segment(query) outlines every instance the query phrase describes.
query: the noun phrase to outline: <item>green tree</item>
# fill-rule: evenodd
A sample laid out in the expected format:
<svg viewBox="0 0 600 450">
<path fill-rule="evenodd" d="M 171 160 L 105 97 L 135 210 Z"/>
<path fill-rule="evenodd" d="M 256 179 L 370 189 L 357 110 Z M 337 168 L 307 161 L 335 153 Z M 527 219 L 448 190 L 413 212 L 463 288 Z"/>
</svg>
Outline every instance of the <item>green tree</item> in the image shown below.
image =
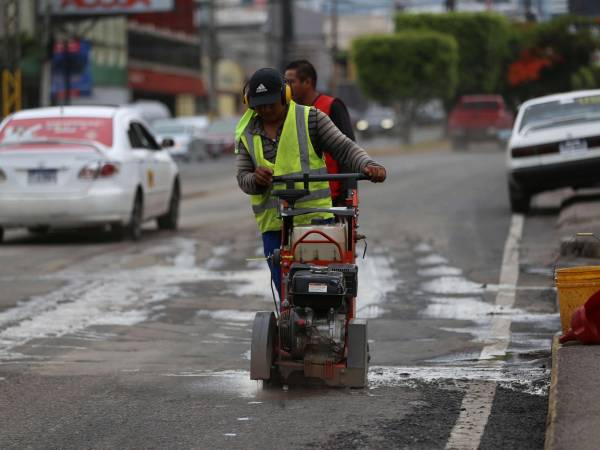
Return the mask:
<svg viewBox="0 0 600 450">
<path fill-rule="evenodd" d="M 401 13 L 396 16 L 396 32 L 412 29 L 431 30 L 452 35 L 458 44 L 458 83 L 456 95 L 500 92 L 505 81 L 506 67 L 514 53 L 515 42 L 517 35 L 506 18 L 498 14 L 484 13 L 415 14 L 407 14 Z"/>
<path fill-rule="evenodd" d="M 403 137 L 406 143 L 412 140 L 411 126 L 416 108 L 423 102 L 433 98 L 451 98 L 454 94 L 457 81 L 457 70 L 458 54 L 456 41 L 451 36 L 429 31 L 417 31 L 413 30 L 389 35 L 375 35 L 358 38 L 352 44 L 352 54 L 357 72 L 359 86 L 367 96 L 383 104 L 393 106 L 396 111 L 398 122 L 403 124 Z"/>
</svg>

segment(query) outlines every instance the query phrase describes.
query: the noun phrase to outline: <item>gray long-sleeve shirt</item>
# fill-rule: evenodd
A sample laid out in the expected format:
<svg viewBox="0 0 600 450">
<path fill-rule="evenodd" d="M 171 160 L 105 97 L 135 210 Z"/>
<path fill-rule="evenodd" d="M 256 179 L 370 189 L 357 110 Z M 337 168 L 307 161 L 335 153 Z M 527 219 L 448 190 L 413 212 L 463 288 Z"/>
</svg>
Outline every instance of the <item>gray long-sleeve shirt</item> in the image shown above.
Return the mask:
<svg viewBox="0 0 600 450">
<path fill-rule="evenodd" d="M 322 155 L 324 151 L 329 154 L 344 167 L 353 172 L 361 172 L 367 164 L 379 165 L 362 148 L 342 134 L 326 114 L 313 107 L 309 110 L 308 125 L 309 137 L 317 154 Z M 238 147 L 238 153 L 236 163 L 238 184 L 243 191 L 248 194 L 259 194 L 265 192 L 266 187 L 257 186 L 254 175 L 255 166 L 244 144 L 240 141 Z M 279 129 L 275 140 L 270 139 L 264 131 L 261 118 L 257 116 L 247 125 L 252 134 L 261 134 L 264 155 L 267 160 L 274 163 L 283 126 Z"/>
</svg>

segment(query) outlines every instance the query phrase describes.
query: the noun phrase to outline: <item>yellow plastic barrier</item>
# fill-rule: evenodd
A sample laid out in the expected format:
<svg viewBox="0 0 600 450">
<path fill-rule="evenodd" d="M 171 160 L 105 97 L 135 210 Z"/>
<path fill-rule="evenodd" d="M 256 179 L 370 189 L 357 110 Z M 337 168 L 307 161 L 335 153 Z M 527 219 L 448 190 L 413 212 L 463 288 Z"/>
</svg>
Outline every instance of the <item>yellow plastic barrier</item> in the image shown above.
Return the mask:
<svg viewBox="0 0 600 450">
<path fill-rule="evenodd" d="M 555 274 L 555 280 L 558 293 L 558 297 L 561 323 L 563 333 L 566 333 L 570 327 L 571 317 L 574 311 L 581 306 L 595 293 L 600 290 L 600 266 L 581 266 L 575 267 L 558 269 Z"/>
</svg>

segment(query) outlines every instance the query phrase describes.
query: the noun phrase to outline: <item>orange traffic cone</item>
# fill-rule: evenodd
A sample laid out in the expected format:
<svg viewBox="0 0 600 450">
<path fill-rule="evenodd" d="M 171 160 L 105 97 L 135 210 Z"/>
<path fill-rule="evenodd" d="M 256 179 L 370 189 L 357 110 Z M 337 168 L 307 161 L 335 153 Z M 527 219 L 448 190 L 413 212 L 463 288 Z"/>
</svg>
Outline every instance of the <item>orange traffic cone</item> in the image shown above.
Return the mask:
<svg viewBox="0 0 600 450">
<path fill-rule="evenodd" d="M 567 333 L 560 337 L 559 342 L 563 343 L 574 340 L 578 340 L 584 344 L 596 344 L 600 343 L 600 290 L 589 298 L 586 303 L 575 310 L 571 319 L 571 326 Z"/>
</svg>

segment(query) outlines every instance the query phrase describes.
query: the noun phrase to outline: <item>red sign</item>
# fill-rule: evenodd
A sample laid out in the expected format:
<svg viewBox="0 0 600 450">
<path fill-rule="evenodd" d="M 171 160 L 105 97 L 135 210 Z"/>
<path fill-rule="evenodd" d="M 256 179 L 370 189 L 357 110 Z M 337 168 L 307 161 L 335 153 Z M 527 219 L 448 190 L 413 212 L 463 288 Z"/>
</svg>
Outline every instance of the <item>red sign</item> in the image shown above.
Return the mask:
<svg viewBox="0 0 600 450">
<path fill-rule="evenodd" d="M 112 146 L 113 135 L 112 118 L 80 117 L 43 117 L 45 118 L 23 119 L 13 119 L 8 122 L 5 127 L 0 130 L 0 143 L 6 144 L 11 143 L 28 142 L 40 140 L 57 139 L 88 140 L 98 142 L 108 147 Z"/>
<path fill-rule="evenodd" d="M 201 96 L 205 95 L 205 89 L 201 77 L 196 76 L 176 74 L 161 72 L 145 69 L 138 69 L 130 68 L 128 77 L 129 81 L 129 87 L 135 90 L 171 94 L 191 94 L 197 96 Z"/>
<path fill-rule="evenodd" d="M 57 15 L 88 15 L 111 14 L 133 14 L 153 12 L 168 11 L 172 10 L 174 5 L 174 0 L 49 0 L 52 14 Z"/>
</svg>

